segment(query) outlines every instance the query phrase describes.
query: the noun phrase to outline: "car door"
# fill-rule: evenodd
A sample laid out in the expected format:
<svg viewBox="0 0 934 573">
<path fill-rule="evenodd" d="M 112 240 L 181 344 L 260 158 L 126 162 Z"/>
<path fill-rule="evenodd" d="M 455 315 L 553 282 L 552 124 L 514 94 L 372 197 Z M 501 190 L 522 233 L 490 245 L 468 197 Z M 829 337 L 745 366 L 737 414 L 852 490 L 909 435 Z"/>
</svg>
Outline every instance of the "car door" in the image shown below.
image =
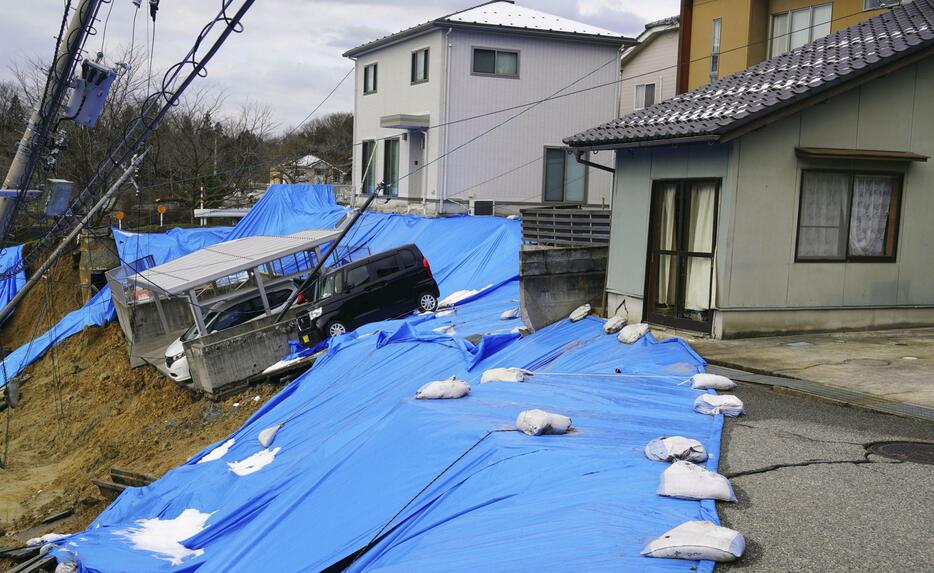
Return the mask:
<svg viewBox="0 0 934 573">
<path fill-rule="evenodd" d="M 367 286 L 368 302 L 372 309 L 369 321 L 381 320 L 395 318 L 407 310 L 405 289 L 400 287 L 399 280 L 402 274 L 399 262 L 395 252 L 375 258 L 367 264 L 372 282 Z"/>
<path fill-rule="evenodd" d="M 368 316 L 373 313 L 371 292 L 367 290 L 371 282 L 369 271 L 365 263 L 358 263 L 344 269 L 343 294 L 339 312 L 339 317 L 346 322 L 348 327 L 352 329 L 369 321 Z"/>
</svg>

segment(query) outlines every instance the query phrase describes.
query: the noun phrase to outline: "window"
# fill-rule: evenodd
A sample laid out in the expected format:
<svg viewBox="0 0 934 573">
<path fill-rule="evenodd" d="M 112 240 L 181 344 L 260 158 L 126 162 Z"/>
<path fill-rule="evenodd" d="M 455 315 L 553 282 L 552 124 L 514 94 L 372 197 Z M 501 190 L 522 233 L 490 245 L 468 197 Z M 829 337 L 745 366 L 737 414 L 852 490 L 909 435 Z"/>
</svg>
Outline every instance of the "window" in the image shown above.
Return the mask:
<svg viewBox="0 0 934 573">
<path fill-rule="evenodd" d="M 374 192 L 375 186 L 376 156 L 376 142 L 371 140 L 362 142 L 361 159 L 361 181 L 362 193 L 369 194 Z"/>
<path fill-rule="evenodd" d="M 385 194 L 394 196 L 398 195 L 399 165 L 399 148 L 400 146 L 399 139 L 389 139 L 384 141 L 383 183 L 386 185 Z"/>
<path fill-rule="evenodd" d="M 370 275 L 378 279 L 384 278 L 398 272 L 400 269 L 395 256 L 388 256 L 374 261 L 367 266 L 370 268 Z"/>
<path fill-rule="evenodd" d="M 798 224 L 796 261 L 895 261 L 901 186 L 901 176 L 897 174 L 879 174 L 833 171 L 802 171 L 802 177 Z"/>
<path fill-rule="evenodd" d="M 889 7 L 900 4 L 900 0 L 864 0 L 864 10 L 868 10 L 879 9 Z"/>
<path fill-rule="evenodd" d="M 769 50 L 771 58 L 789 51 L 829 34 L 831 30 L 832 10 L 832 3 L 826 3 L 772 15 Z"/>
<path fill-rule="evenodd" d="M 641 84 L 635 86 L 635 109 L 640 109 L 654 105 L 655 101 L 655 83 L 650 84 Z"/>
<path fill-rule="evenodd" d="M 377 64 L 373 63 L 364 67 L 364 81 L 363 94 L 369 94 L 377 92 Z"/>
<path fill-rule="evenodd" d="M 718 79 L 719 73 L 720 43 L 721 45 L 721 26 L 722 22 L 720 18 L 718 18 L 713 20 L 712 27 L 712 42 L 710 68 L 710 78 L 712 82 Z"/>
<path fill-rule="evenodd" d="M 574 155 L 567 153 L 562 149 L 554 148 L 545 148 L 544 201 L 584 203 L 586 197 L 586 191 L 588 168 L 577 161 Z"/>
<path fill-rule="evenodd" d="M 339 293 L 343 291 L 343 280 L 342 282 L 343 273 L 339 272 L 335 272 L 325 276 L 319 284 L 316 300 L 322 300 Z"/>
<path fill-rule="evenodd" d="M 474 74 L 489 75 L 508 77 L 518 77 L 519 52 L 488 49 L 474 48 L 473 53 L 473 61 L 472 70 Z"/>
<path fill-rule="evenodd" d="M 425 48 L 412 53 L 411 70 L 411 84 L 429 81 L 428 80 L 429 48 Z"/>
<path fill-rule="evenodd" d="M 271 309 L 274 309 L 285 303 L 293 291 L 286 289 L 272 292 L 267 294 L 267 301 Z"/>
<path fill-rule="evenodd" d="M 417 262 L 415 256 L 411 251 L 405 249 L 398 252 L 402 268 L 408 268 L 416 266 Z"/>
<path fill-rule="evenodd" d="M 346 284 L 348 290 L 356 288 L 368 282 L 370 277 L 366 266 L 365 265 L 346 270 Z"/>
</svg>

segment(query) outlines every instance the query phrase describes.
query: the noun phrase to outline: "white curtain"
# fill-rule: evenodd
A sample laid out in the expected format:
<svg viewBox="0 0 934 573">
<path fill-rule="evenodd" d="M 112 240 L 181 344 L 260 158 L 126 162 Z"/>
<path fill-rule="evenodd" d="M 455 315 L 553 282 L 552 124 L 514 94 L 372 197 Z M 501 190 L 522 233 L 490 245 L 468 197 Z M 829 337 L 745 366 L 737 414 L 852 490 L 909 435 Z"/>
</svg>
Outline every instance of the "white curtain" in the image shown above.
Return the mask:
<svg viewBox="0 0 934 573">
<path fill-rule="evenodd" d="M 803 175 L 798 238 L 798 256 L 804 258 L 841 258 L 845 256 L 844 232 L 848 207 L 847 202 L 849 187 L 849 177 L 844 174 L 825 172 L 811 172 L 805 171 Z"/>
<path fill-rule="evenodd" d="M 694 252 L 712 252 L 713 246 L 713 238 L 716 189 L 714 183 L 700 183 L 693 186 L 689 219 L 690 226 L 687 241 L 688 250 Z M 687 267 L 685 302 L 685 309 L 705 311 L 709 309 L 710 303 L 711 259 L 696 257 L 688 257 L 686 261 Z"/>
<path fill-rule="evenodd" d="M 851 256 L 883 256 L 886 251 L 885 239 L 893 186 L 893 178 L 886 176 L 869 176 L 859 175 L 854 178 L 854 183 L 849 236 L 849 251 Z"/>
<path fill-rule="evenodd" d="M 667 250 L 677 250 L 677 244 L 676 225 L 677 227 L 676 210 L 677 188 L 675 184 L 665 184 L 662 193 L 659 217 L 659 228 L 658 249 Z M 677 299 L 677 258 L 669 255 L 659 255 L 658 265 L 657 306 L 675 306 Z"/>
</svg>

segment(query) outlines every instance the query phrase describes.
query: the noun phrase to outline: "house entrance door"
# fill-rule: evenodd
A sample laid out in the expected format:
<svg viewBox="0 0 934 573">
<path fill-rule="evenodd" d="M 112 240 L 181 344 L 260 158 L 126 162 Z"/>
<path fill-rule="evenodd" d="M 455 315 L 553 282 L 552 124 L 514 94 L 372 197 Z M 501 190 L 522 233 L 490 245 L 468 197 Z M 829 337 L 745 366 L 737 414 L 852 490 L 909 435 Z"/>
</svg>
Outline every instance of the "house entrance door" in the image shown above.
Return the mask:
<svg viewBox="0 0 934 573">
<path fill-rule="evenodd" d="M 424 193 L 425 169 L 422 168 L 424 163 L 426 136 L 424 131 L 409 131 L 409 174 L 410 172 L 408 196 L 411 198 L 422 198 Z"/>
<path fill-rule="evenodd" d="M 650 222 L 645 301 L 646 321 L 701 332 L 710 332 L 712 323 L 712 307 L 714 253 L 720 180 L 657 180 L 653 186 Z"/>
</svg>

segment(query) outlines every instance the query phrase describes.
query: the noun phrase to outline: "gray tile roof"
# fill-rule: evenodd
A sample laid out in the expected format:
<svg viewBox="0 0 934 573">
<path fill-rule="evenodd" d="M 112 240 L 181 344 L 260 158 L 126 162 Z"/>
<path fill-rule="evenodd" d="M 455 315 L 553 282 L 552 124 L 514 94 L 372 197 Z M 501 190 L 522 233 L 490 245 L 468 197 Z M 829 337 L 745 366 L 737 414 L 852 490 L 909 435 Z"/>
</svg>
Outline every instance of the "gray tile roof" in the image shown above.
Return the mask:
<svg viewBox="0 0 934 573">
<path fill-rule="evenodd" d="M 679 25 L 680 21 L 680 15 L 676 15 L 647 23 L 644 28 L 647 30 L 654 27 L 662 26 Z"/>
<path fill-rule="evenodd" d="M 934 0 L 915 0 L 737 73 L 613 121 L 566 138 L 564 142 L 572 147 L 646 145 L 658 145 L 673 139 L 717 138 L 752 121 L 762 119 L 806 98 L 818 95 L 841 84 L 897 62 L 909 56 L 934 47 Z"/>
</svg>

